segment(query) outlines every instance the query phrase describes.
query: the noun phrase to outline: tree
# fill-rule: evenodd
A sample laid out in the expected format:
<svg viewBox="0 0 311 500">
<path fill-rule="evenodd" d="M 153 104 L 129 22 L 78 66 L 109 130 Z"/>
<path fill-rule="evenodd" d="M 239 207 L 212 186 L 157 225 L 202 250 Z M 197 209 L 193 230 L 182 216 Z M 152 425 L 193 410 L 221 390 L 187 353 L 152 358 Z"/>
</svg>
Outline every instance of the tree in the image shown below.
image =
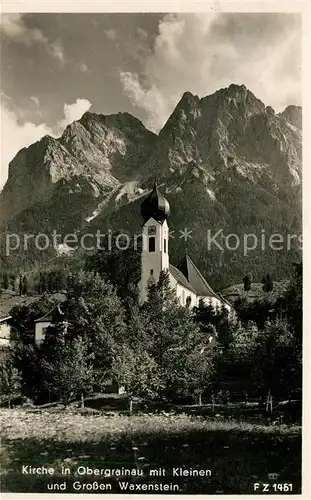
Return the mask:
<svg viewBox="0 0 311 500">
<path fill-rule="evenodd" d="M 162 397 L 165 399 L 194 398 L 198 398 L 200 405 L 201 397 L 204 391 L 210 384 L 213 362 L 213 343 L 210 342 L 210 336 L 206 332 L 202 332 L 193 322 L 191 318 L 184 316 L 183 324 L 176 325 L 171 328 L 172 333 L 174 333 L 174 343 L 167 345 L 159 364 L 162 382 Z M 212 332 L 213 340 L 216 332 L 214 325 L 210 325 L 210 335 Z"/>
<path fill-rule="evenodd" d="M 56 360 L 52 363 L 44 361 L 44 366 L 47 374 L 46 385 L 66 404 L 80 397 L 81 399 L 81 406 L 84 407 L 84 399 L 86 395 L 92 392 L 94 383 L 94 373 L 92 361 L 92 357 L 88 352 L 86 342 L 80 337 L 66 344 L 60 352 Z"/>
<path fill-rule="evenodd" d="M 193 309 L 194 321 L 197 323 L 204 329 L 204 325 L 213 324 L 217 323 L 216 322 L 216 312 L 210 300 L 208 304 L 205 304 L 204 300 L 200 298 L 198 306 L 194 307 Z"/>
<path fill-rule="evenodd" d="M 40 351 L 43 359 L 49 363 L 54 363 L 62 356 L 62 352 L 65 346 L 67 339 L 67 322 L 66 321 L 55 324 L 51 324 L 47 329 L 42 343 L 40 347 Z"/>
<path fill-rule="evenodd" d="M 212 386 L 212 382 L 214 373 L 214 359 L 215 355 L 213 351 L 206 346 L 203 346 L 201 349 L 197 349 L 193 352 L 188 355 L 186 365 L 189 375 L 188 374 L 189 384 L 189 392 L 193 392 L 194 397 L 197 398 L 198 404 L 201 405 L 202 403 L 202 395 L 204 391 Z"/>
<path fill-rule="evenodd" d="M 109 281 L 114 285 L 121 300 L 127 304 L 130 298 L 136 301 L 138 297 L 137 288 L 137 283 L 140 278 L 140 253 L 137 249 L 131 248 L 121 250 L 116 243 L 116 235 L 112 235 L 112 240 L 109 246 L 112 248 L 105 250 L 99 250 L 96 254 L 86 257 L 85 264 L 85 270 L 88 272 L 98 273 L 103 278 Z M 110 248 L 106 245 L 105 243 L 105 248 Z"/>
<path fill-rule="evenodd" d="M 275 313 L 273 300 L 269 297 L 265 297 L 253 300 L 251 300 L 246 297 L 241 297 L 236 300 L 235 305 L 235 309 L 237 313 L 239 320 L 245 325 L 247 325 L 249 321 L 255 322 L 260 329 L 264 328 L 265 322 L 270 319 L 272 319 L 277 314 Z"/>
<path fill-rule="evenodd" d="M 40 294 L 46 293 L 48 290 L 47 280 L 47 276 L 45 272 L 41 272 L 39 275 L 38 292 Z"/>
<path fill-rule="evenodd" d="M 9 287 L 9 277 L 7 273 L 6 272 L 3 274 L 2 285 L 3 289 L 7 290 Z"/>
<path fill-rule="evenodd" d="M 113 350 L 115 346 L 121 344 L 125 341 L 127 332 L 125 321 L 125 313 L 124 308 L 112 284 L 107 282 L 98 275 L 96 276 L 92 273 L 82 273 L 81 276 L 76 276 L 68 283 L 67 298 L 62 306 L 68 323 L 66 336 L 70 340 L 80 337 L 85 341 L 89 353 L 94 353 L 94 369 L 98 375 L 96 381 L 99 388 L 105 383 L 105 379 L 109 378 L 113 356 Z"/>
<path fill-rule="evenodd" d="M 57 269 L 59 270 L 55 271 L 55 288 L 57 292 L 60 292 L 66 289 L 67 280 L 66 279 L 66 272 L 65 274 L 63 270 Z"/>
<path fill-rule="evenodd" d="M 52 366 L 57 366 L 60 380 L 61 373 L 65 373 L 63 353 L 63 349 L 68 350 L 70 345 L 78 339 L 82 339 L 87 358 L 92 360 L 91 364 L 96 380 L 96 387 L 101 390 L 106 381 L 111 375 L 111 367 L 113 358 L 114 348 L 124 342 L 127 337 L 124 309 L 113 286 L 97 276 L 82 273 L 81 276 L 76 275 L 70 282 L 66 300 L 60 305 L 63 315 L 54 314 L 53 324 L 47 329 L 44 341 L 41 346 L 33 345 L 33 334 L 35 327 L 35 320 L 49 312 L 54 311 L 58 301 L 50 299 L 46 293 L 40 299 L 28 305 L 15 306 L 10 312 L 12 316 L 12 326 L 19 334 L 21 342 L 14 349 L 14 355 L 16 362 L 16 367 L 21 371 L 23 379 L 23 390 L 25 395 L 42 399 L 47 398 L 47 391 L 51 394 L 55 393 L 55 386 L 51 381 L 56 379 L 50 376 Z"/>
<path fill-rule="evenodd" d="M 157 282 L 150 282 L 148 286 L 147 295 L 147 301 L 143 304 L 143 308 L 152 318 L 158 317 L 162 317 L 165 311 L 174 308 L 179 307 L 179 303 L 174 290 L 171 288 L 169 275 L 167 271 L 161 271 Z"/>
<path fill-rule="evenodd" d="M 246 275 L 243 279 L 244 287 L 244 291 L 248 292 L 249 290 L 250 292 L 251 286 L 251 279 L 250 275 Z"/>
<path fill-rule="evenodd" d="M 44 373 L 41 361 L 40 351 L 36 345 L 28 344 L 21 341 L 14 346 L 12 353 L 12 361 L 15 367 L 21 375 L 21 380 L 22 394 L 27 397 L 39 401 L 44 399 Z"/>
<path fill-rule="evenodd" d="M 4 363 L 0 364 L 0 390 L 1 394 L 7 398 L 8 402 L 8 407 L 11 408 L 11 400 L 15 395 L 15 397 L 21 395 L 21 377 L 19 371 L 15 367 L 13 362 L 11 358 L 7 358 Z"/>
<path fill-rule="evenodd" d="M 287 318 L 291 328 L 295 335 L 297 342 L 297 346 L 301 351 L 302 345 L 302 332 L 303 328 L 302 319 L 302 306 L 303 302 L 302 298 L 303 286 L 303 277 L 302 262 L 298 263 L 299 264 L 294 264 L 292 274 L 288 288 L 283 299 L 280 304 L 280 308 L 282 313 L 284 313 Z"/>
<path fill-rule="evenodd" d="M 273 290 L 273 282 L 271 277 L 270 274 L 268 274 L 262 278 L 263 290 L 263 291 L 267 293 Z"/>
<path fill-rule="evenodd" d="M 49 293 L 53 294 L 56 290 L 56 279 L 55 272 L 51 271 L 47 274 L 47 288 Z"/>
<path fill-rule="evenodd" d="M 302 360 L 298 349 L 296 349 L 294 336 L 287 321 L 277 319 L 270 322 L 267 322 L 264 329 L 259 331 L 257 337 L 257 346 L 254 352 L 254 360 L 252 374 L 252 378 L 254 382 L 258 387 L 262 387 L 266 394 L 270 389 L 272 394 L 287 397 L 291 390 L 301 388 L 302 370 Z"/>
<path fill-rule="evenodd" d="M 15 286 L 16 276 L 12 274 L 11 276 L 10 274 L 10 282 L 11 288 L 14 292 L 15 290 Z"/>
<path fill-rule="evenodd" d="M 167 399 L 193 396 L 193 385 L 192 376 L 189 366 L 190 360 L 189 356 L 207 346 L 209 342 L 208 333 L 201 330 L 199 326 L 194 323 L 191 312 L 184 308 L 180 307 L 171 307 L 171 309 L 164 312 L 163 317 L 158 319 L 154 318 L 152 326 L 154 331 L 151 353 L 158 364 L 162 382 L 160 395 L 162 399 L 167 400 Z"/>
<path fill-rule="evenodd" d="M 112 374 L 119 385 L 125 386 L 126 392 L 129 397 L 129 404 L 130 414 L 132 414 L 133 406 L 133 398 L 135 397 L 154 398 L 157 394 L 161 383 L 158 371 L 158 366 L 154 359 L 148 354 L 146 350 L 136 348 L 135 350 L 125 344 L 116 348 L 112 365 Z"/>
<path fill-rule="evenodd" d="M 22 295 L 27 295 L 28 291 L 28 282 L 27 277 L 25 274 L 22 279 Z"/>
</svg>

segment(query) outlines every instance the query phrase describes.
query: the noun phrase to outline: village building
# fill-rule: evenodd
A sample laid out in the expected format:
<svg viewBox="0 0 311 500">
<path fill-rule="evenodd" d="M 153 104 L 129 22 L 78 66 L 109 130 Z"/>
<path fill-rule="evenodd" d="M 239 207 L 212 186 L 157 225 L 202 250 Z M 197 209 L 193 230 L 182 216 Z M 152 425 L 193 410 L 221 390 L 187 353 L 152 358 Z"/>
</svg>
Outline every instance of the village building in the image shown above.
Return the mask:
<svg viewBox="0 0 311 500">
<path fill-rule="evenodd" d="M 48 328 L 55 323 L 64 322 L 66 327 L 66 322 L 65 318 L 64 313 L 61 308 L 61 303 L 58 303 L 49 311 L 43 316 L 39 318 L 35 321 L 35 344 L 39 346 L 43 342 Z"/>
<path fill-rule="evenodd" d="M 0 348 L 7 347 L 11 346 L 11 326 L 10 324 L 11 316 L 8 316 L 0 318 Z"/>
</svg>

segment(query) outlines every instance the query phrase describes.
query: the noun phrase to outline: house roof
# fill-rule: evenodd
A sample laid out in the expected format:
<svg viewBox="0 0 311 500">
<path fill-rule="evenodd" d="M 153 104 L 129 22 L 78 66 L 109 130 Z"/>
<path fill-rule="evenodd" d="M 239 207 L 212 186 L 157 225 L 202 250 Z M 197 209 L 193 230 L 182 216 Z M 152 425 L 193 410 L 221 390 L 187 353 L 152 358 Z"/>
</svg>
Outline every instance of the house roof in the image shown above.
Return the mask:
<svg viewBox="0 0 311 500">
<path fill-rule="evenodd" d="M 63 313 L 64 314 L 60 307 L 60 303 L 54 305 L 52 309 L 48 311 L 45 315 L 35 320 L 35 323 L 44 322 L 51 322 L 55 320 L 55 316 L 56 314 L 59 318 L 63 317 Z"/>
<path fill-rule="evenodd" d="M 220 299 L 225 303 L 231 307 L 232 307 L 232 304 L 220 293 L 217 294 Z"/>
<path fill-rule="evenodd" d="M 215 293 L 211 287 L 202 275 L 190 257 L 186 254 L 184 258 L 178 266 L 178 269 L 192 286 L 195 291 L 196 295 L 203 296 L 214 297 L 219 298 L 219 296 Z"/>
<path fill-rule="evenodd" d="M 4 323 L 11 319 L 13 317 L 11 316 L 8 316 L 0 318 L 0 323 Z"/>
<path fill-rule="evenodd" d="M 33 296 L 21 296 L 11 293 L 9 294 L 1 292 L 0 295 L 0 318 L 5 318 L 9 316 L 13 307 L 18 306 L 28 306 L 33 303 L 39 300 L 40 296 L 37 295 Z M 58 302 L 62 302 L 66 297 L 64 293 L 56 293 L 50 295 L 50 298 Z"/>
<path fill-rule="evenodd" d="M 194 293 L 197 293 L 193 286 L 191 284 L 179 269 L 171 264 L 169 264 L 169 271 L 171 275 L 175 278 L 178 283 Z"/>
</svg>

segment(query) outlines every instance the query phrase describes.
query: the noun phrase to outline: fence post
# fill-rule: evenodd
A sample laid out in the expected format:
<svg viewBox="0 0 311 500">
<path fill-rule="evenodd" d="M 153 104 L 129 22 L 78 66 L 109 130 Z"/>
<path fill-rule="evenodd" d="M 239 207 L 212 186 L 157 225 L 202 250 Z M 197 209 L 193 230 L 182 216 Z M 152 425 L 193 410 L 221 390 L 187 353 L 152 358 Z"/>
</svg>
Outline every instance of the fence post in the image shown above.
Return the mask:
<svg viewBox="0 0 311 500">
<path fill-rule="evenodd" d="M 273 406 L 273 399 L 270 388 L 269 390 L 266 401 L 266 410 L 267 414 L 269 411 L 272 416 Z"/>
<path fill-rule="evenodd" d="M 212 394 L 212 413 L 214 413 L 215 409 L 215 400 L 213 392 Z"/>
</svg>

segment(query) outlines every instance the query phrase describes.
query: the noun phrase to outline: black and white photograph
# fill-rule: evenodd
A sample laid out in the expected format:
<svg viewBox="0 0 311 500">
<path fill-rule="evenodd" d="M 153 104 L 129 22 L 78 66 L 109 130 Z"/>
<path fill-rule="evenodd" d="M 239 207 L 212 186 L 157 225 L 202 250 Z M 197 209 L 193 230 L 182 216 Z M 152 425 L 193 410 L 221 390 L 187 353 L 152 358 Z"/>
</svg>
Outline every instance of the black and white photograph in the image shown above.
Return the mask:
<svg viewBox="0 0 311 500">
<path fill-rule="evenodd" d="M 302 188 L 303 144 L 303 11 L 264 10 L 227 11 L 220 1 L 205 9 L 177 11 L 84 12 L 53 12 L 10 12 L 7 4 L 1 15 L 0 367 L 1 494 L 60 494 L 225 495 L 303 495 L 303 472 L 303 371 Z"/>
</svg>

